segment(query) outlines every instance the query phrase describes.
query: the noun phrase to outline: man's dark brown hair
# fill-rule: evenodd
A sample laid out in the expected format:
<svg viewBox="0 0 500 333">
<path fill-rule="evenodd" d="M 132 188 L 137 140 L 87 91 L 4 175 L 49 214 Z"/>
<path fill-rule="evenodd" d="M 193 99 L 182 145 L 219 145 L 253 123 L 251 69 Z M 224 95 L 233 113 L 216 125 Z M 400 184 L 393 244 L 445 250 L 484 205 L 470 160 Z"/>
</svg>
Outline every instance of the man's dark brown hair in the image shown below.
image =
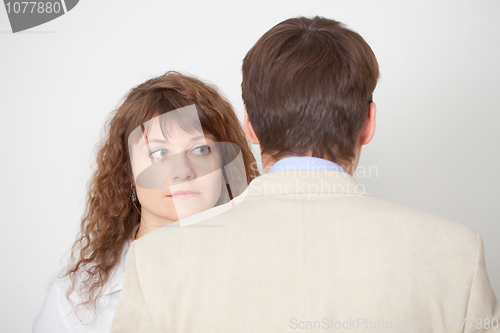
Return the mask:
<svg viewBox="0 0 500 333">
<path fill-rule="evenodd" d="M 368 113 L 369 106 L 379 75 L 378 63 L 372 50 L 360 35 L 334 20 L 316 16 L 312 18 L 300 17 L 288 19 L 276 25 L 261 37 L 247 54 L 243 61 L 242 97 L 245 103 L 249 119 L 261 146 L 261 153 L 268 153 L 275 161 L 287 156 L 301 156 L 308 155 L 327 159 L 337 163 L 351 160 L 355 155 L 354 149 Z"/>
</svg>

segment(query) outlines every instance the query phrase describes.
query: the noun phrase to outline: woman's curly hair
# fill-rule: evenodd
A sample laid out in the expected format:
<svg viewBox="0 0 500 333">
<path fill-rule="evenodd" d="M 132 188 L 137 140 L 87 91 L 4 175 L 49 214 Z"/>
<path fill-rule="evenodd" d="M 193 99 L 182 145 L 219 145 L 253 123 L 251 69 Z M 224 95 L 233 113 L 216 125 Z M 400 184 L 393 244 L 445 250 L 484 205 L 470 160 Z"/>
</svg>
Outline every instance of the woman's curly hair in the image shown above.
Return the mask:
<svg viewBox="0 0 500 333">
<path fill-rule="evenodd" d="M 130 90 L 122 104 L 109 116 L 104 128 L 105 135 L 97 147 L 96 166 L 88 185 L 88 192 L 85 211 L 81 220 L 81 229 L 72 248 L 69 266 L 62 273 L 61 277 L 70 277 L 72 286 L 67 290 L 66 297 L 70 300 L 70 294 L 77 290 L 83 301 L 79 306 L 85 306 L 96 314 L 98 311 L 97 302 L 115 267 L 119 264 L 124 247 L 127 242 L 134 239 L 137 227 L 140 222 L 140 202 L 135 205 L 131 198 L 131 186 L 133 179 L 128 147 L 128 136 L 137 127 L 156 116 L 192 104 L 196 105 L 203 130 L 215 136 L 217 141 L 236 143 L 241 149 L 248 183 L 259 174 L 255 160 L 235 112 L 231 105 L 215 87 L 192 77 L 175 72 L 168 72 L 163 75 L 149 80 Z"/>
</svg>

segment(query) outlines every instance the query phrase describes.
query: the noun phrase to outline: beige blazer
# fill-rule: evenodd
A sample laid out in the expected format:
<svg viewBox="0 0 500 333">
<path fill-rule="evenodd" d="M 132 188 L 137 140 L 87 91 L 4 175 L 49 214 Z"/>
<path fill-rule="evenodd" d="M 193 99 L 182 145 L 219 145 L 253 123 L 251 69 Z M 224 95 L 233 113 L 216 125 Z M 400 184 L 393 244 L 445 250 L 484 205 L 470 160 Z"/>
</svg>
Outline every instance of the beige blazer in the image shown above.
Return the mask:
<svg viewBox="0 0 500 333">
<path fill-rule="evenodd" d="M 217 216 L 183 227 L 178 222 L 159 229 L 132 243 L 127 259 L 124 283 L 110 332 L 327 332 L 344 330 L 407 332 L 467 332 L 486 331 L 499 332 L 500 308 L 488 280 L 481 237 L 476 231 L 462 224 L 418 210 L 379 199 L 368 193 L 348 174 L 335 171 L 281 171 L 260 176 L 251 182 L 239 204 Z"/>
</svg>

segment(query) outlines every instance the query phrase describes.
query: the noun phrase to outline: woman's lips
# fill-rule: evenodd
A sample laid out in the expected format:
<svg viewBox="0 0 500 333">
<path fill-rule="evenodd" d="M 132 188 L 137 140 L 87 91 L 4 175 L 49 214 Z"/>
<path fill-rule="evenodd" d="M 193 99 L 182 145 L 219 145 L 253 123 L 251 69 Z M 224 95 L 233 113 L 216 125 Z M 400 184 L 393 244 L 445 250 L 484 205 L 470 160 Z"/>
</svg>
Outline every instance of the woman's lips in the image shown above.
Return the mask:
<svg viewBox="0 0 500 333">
<path fill-rule="evenodd" d="M 198 192 L 193 191 L 189 190 L 184 190 L 186 191 L 176 191 L 167 196 L 167 197 L 178 198 L 190 198 L 201 194 Z"/>
</svg>

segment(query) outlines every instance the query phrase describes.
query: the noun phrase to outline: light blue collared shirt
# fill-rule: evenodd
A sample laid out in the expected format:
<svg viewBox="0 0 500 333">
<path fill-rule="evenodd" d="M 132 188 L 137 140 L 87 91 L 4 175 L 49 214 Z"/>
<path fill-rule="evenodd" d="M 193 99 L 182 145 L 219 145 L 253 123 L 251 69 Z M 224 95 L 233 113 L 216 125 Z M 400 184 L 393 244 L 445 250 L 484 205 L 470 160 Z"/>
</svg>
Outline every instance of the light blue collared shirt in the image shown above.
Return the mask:
<svg viewBox="0 0 500 333">
<path fill-rule="evenodd" d="M 288 157 L 282 159 L 277 162 L 269 169 L 268 173 L 279 171 L 294 170 L 326 170 L 335 171 L 346 172 L 341 166 L 331 161 L 324 159 L 315 157 L 305 156 L 294 156 Z"/>
</svg>

